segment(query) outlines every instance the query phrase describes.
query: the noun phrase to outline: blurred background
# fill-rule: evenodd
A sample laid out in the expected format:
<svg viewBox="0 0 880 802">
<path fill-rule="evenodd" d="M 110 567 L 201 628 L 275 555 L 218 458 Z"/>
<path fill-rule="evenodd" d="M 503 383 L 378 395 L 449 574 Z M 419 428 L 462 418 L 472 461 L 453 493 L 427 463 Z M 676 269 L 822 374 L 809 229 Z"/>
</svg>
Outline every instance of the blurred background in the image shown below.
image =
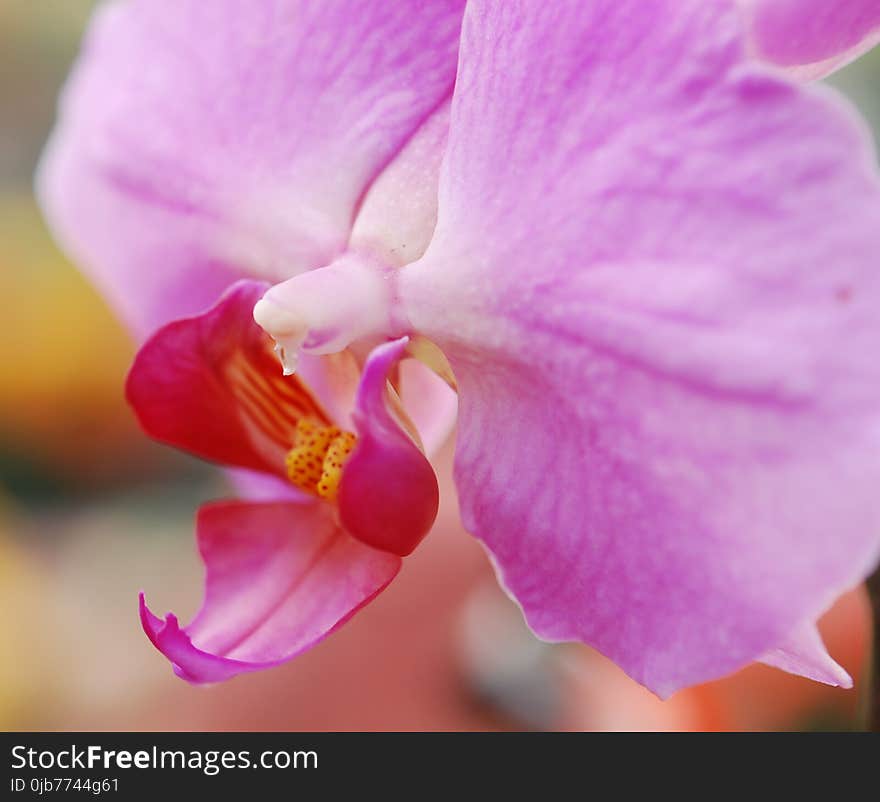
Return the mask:
<svg viewBox="0 0 880 802">
<path fill-rule="evenodd" d="M 193 515 L 200 502 L 229 494 L 218 471 L 152 443 L 140 433 L 122 397 L 123 377 L 133 353 L 133 345 L 94 291 L 54 247 L 35 206 L 31 185 L 35 164 L 53 121 L 56 99 L 93 5 L 92 0 L 0 0 L 0 296 L 3 300 L 3 330 L 0 339 L 0 730 L 421 730 L 564 729 L 606 730 L 845 729 L 853 727 L 859 692 L 832 689 L 764 667 L 751 667 L 730 678 L 685 691 L 663 704 L 587 647 L 541 645 L 526 631 L 517 612 L 497 588 L 482 549 L 460 528 L 450 476 L 451 448 L 446 448 L 439 465 L 445 502 L 437 526 L 388 590 L 337 634 L 289 665 L 212 688 L 194 688 L 178 680 L 141 632 L 136 611 L 137 590 L 146 589 L 157 610 L 175 609 L 185 621 L 200 602 L 201 570 L 194 548 Z M 830 651 L 858 681 L 866 658 L 867 603 L 859 590 L 843 598 L 821 623 Z M 876 52 L 833 78 L 880 130 L 880 55 Z"/>
</svg>

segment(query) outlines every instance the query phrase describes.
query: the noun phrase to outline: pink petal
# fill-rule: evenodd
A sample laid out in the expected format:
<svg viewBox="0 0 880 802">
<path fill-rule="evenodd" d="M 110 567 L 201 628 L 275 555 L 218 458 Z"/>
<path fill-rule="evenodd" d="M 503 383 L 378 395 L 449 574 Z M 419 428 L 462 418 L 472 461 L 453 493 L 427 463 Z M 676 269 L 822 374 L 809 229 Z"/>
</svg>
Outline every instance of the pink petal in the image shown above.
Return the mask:
<svg viewBox="0 0 880 802">
<path fill-rule="evenodd" d="M 880 226 L 880 187 L 864 126 L 829 91 L 791 86 L 747 62 L 735 16 L 701 0 L 560 2 L 547 7 L 525 2 L 468 3 L 435 236 L 422 260 L 399 270 L 397 314 L 445 350 L 461 391 L 456 476 L 465 525 L 489 547 L 505 584 L 542 638 L 590 642 L 659 694 L 729 673 L 768 652 L 870 571 L 880 551 L 880 317 Z"/>
<path fill-rule="evenodd" d="M 792 74 L 803 79 L 819 78 L 845 65 L 880 42 L 880 3 L 874 0 L 751 0 L 739 0 L 746 12 L 750 29 L 751 44 L 758 56 L 767 61 L 789 69 Z"/>
<path fill-rule="evenodd" d="M 356 403 L 354 417 L 358 438 L 357 446 L 346 463 L 339 491 L 339 509 L 341 522 L 347 531 L 366 544 L 402 556 L 409 555 L 428 532 L 436 518 L 439 502 L 439 490 L 436 477 L 428 460 L 388 409 L 387 375 L 403 356 L 407 343 L 406 338 L 384 344 L 374 349 L 365 365 Z"/>
<path fill-rule="evenodd" d="M 815 623 L 810 623 L 801 627 L 782 645 L 761 656 L 760 661 L 768 665 L 830 685 L 852 689 L 853 683 L 848 673 L 830 657 Z"/>
<path fill-rule="evenodd" d="M 103 6 L 96 16 L 61 105 L 59 125 L 46 152 L 39 178 L 41 200 L 55 234 L 141 337 L 164 322 L 205 309 L 235 278 L 250 276 L 276 280 L 328 263 L 347 243 L 357 207 L 375 179 L 450 94 L 454 79 L 462 0 L 441 0 L 432 3 L 365 1 L 354 10 L 346 0 L 258 2 L 246 0 L 128 0 Z"/>
<path fill-rule="evenodd" d="M 205 598 L 201 610 L 189 625 L 181 629 L 175 616 L 169 613 L 163 622 L 149 610 L 141 593 L 140 610 L 143 629 L 154 644 L 174 665 L 176 674 L 193 683 L 218 682 L 241 673 L 273 667 L 309 649 L 348 620 L 355 613 L 382 591 L 400 570 L 400 558 L 371 549 L 348 536 L 334 523 L 332 510 L 327 504 L 254 504 L 233 502 L 208 505 L 200 510 L 198 524 L 199 549 L 206 566 Z"/>
<path fill-rule="evenodd" d="M 258 281 L 241 281 L 231 287 L 214 307 L 202 315 L 175 321 L 158 330 L 138 352 L 127 381 L 127 396 L 146 432 L 159 440 L 223 464 L 283 475 L 285 456 L 294 442 L 297 420 L 306 417 L 326 426 L 333 422 L 322 401 L 312 391 L 312 385 L 323 387 L 326 399 L 337 386 L 329 376 L 341 369 L 345 385 L 348 371 L 340 357 L 305 358 L 299 375 L 283 377 L 271 340 L 253 321 L 251 309 L 268 286 Z M 305 384 L 306 377 L 317 380 Z"/>
</svg>

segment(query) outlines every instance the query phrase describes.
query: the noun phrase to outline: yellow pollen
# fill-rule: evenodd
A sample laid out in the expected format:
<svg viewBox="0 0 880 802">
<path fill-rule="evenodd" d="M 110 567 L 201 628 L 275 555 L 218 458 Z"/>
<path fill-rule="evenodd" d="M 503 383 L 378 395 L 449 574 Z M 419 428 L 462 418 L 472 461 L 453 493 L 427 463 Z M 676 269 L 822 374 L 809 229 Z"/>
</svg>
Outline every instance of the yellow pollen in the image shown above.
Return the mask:
<svg viewBox="0 0 880 802">
<path fill-rule="evenodd" d="M 294 443 L 285 460 L 288 477 L 292 483 L 300 489 L 331 501 L 336 499 L 344 465 L 356 444 L 356 436 L 335 426 L 324 426 L 302 418 L 297 422 Z"/>
</svg>

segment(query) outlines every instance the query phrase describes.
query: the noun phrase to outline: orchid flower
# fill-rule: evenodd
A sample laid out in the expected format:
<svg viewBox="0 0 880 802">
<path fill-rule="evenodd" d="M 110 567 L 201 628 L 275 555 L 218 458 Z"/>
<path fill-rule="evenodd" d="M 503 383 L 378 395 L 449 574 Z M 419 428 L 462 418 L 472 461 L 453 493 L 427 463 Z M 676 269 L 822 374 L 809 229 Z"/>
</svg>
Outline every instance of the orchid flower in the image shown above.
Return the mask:
<svg viewBox="0 0 880 802">
<path fill-rule="evenodd" d="M 739 0 L 746 13 L 752 49 L 759 58 L 784 68 L 794 76 L 806 80 L 820 78 L 845 65 L 880 42 L 880 3 L 873 0 L 746 0 Z"/>
<path fill-rule="evenodd" d="M 754 61 L 752 36 L 734 2 L 693 0 L 469 1 L 462 17 L 460 4 L 345 4 L 133 1 L 102 13 L 74 77 L 40 176 L 44 206 L 60 239 L 141 333 L 167 322 L 144 347 L 132 371 L 129 395 L 149 432 L 213 459 L 284 477 L 281 467 L 301 445 L 296 414 L 268 457 L 242 460 L 259 428 L 224 370 L 223 406 L 205 406 L 188 375 L 217 378 L 215 340 L 224 364 L 256 337 L 241 314 L 256 285 L 236 285 L 211 312 L 168 324 L 203 309 L 238 277 L 272 282 L 252 312 L 278 346 L 293 377 L 271 376 L 264 337 L 254 381 L 276 390 L 259 407 L 274 420 L 291 392 L 314 412 L 323 402 L 317 391 L 335 357 L 355 360 L 362 375 L 350 417 L 317 416 L 328 446 L 346 431 L 354 448 L 338 465 L 338 497 L 206 508 L 199 525 L 209 582 L 203 611 L 186 629 L 143 610 L 144 627 L 186 678 L 206 681 L 283 660 L 324 636 L 390 581 L 404 552 L 422 536 L 430 505 L 415 505 L 421 523 L 381 543 L 383 507 L 367 503 L 376 486 L 403 487 L 399 498 L 427 497 L 428 478 L 408 489 L 397 451 L 428 477 L 418 440 L 396 403 L 393 362 L 416 355 L 459 392 L 456 476 L 464 524 L 487 548 L 501 580 L 539 637 L 590 643 L 659 695 L 726 674 L 756 659 L 835 685 L 851 681 L 825 651 L 814 622 L 838 595 L 867 576 L 880 554 L 880 393 L 876 305 L 880 299 L 880 186 L 869 139 L 854 112 L 828 90 L 797 86 Z M 297 585 L 316 542 L 345 543 L 345 570 L 323 563 Z M 372 475 L 357 516 L 346 507 L 347 488 Z M 359 471 L 358 454 L 375 455 L 376 470 Z M 149 424 L 153 407 L 174 436 Z M 213 563 L 213 544 L 229 545 Z"/>
</svg>

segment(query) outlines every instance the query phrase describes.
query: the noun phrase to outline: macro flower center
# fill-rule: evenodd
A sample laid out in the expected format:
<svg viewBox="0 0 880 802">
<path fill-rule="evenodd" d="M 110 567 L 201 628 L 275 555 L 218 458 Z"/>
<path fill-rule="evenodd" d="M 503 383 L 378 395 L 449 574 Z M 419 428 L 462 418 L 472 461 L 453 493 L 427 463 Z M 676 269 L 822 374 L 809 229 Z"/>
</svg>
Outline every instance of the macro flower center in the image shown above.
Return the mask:
<svg viewBox="0 0 880 802">
<path fill-rule="evenodd" d="M 307 492 L 332 502 L 336 500 L 344 466 L 355 446 L 357 439 L 355 435 L 336 426 L 324 426 L 308 420 L 301 419 L 297 422 L 293 446 L 286 456 L 285 462 L 288 479 L 297 487 Z"/>
</svg>

